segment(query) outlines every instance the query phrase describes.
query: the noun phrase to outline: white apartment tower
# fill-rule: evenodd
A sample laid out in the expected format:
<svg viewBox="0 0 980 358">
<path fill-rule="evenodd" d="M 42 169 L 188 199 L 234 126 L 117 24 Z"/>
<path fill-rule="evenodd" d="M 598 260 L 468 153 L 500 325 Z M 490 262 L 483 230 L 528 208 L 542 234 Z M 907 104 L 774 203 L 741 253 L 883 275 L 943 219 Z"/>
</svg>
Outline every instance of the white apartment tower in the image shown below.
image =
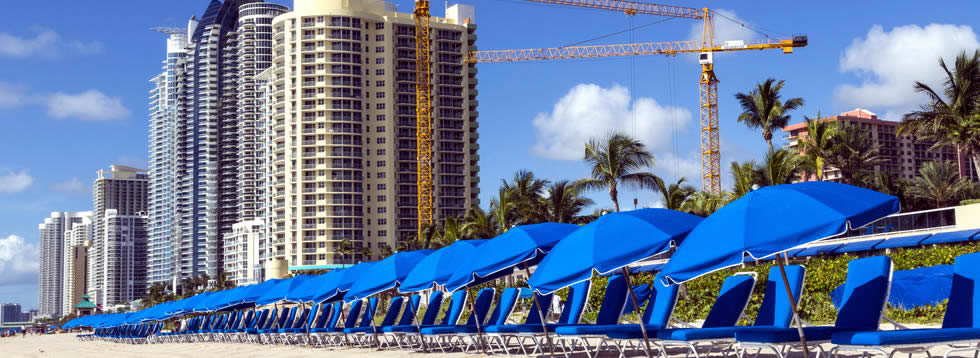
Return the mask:
<svg viewBox="0 0 980 358">
<path fill-rule="evenodd" d="M 65 268 L 65 259 L 66 233 L 75 223 L 82 223 L 84 219 L 93 215 L 91 211 L 83 212 L 54 212 L 39 225 L 40 258 L 39 277 L 39 302 L 41 315 L 52 317 L 59 317 L 68 313 L 64 310 Z"/>
<path fill-rule="evenodd" d="M 104 305 L 112 305 L 126 303 L 143 297 L 146 292 L 147 262 L 147 216 L 139 214 L 123 214 L 119 209 L 108 209 L 103 212 L 102 222 L 105 228 L 100 241 L 102 242 L 100 277 L 102 281 L 98 284 L 104 297 L 100 297 Z"/>
<path fill-rule="evenodd" d="M 120 165 L 111 165 L 109 170 L 98 170 L 94 186 L 93 196 L 95 227 L 93 244 L 89 252 L 94 286 L 89 287 L 89 291 L 95 291 L 96 304 L 116 303 L 116 301 L 108 301 L 108 290 L 113 289 L 106 286 L 107 282 L 116 285 L 107 275 L 107 268 L 116 266 L 121 263 L 112 261 L 118 257 L 114 251 L 118 249 L 113 242 L 106 241 L 109 233 L 122 230 L 112 225 L 117 225 L 118 221 L 108 221 L 108 213 L 115 215 L 127 217 L 132 216 L 143 216 L 147 215 L 149 178 L 146 170 Z M 145 227 L 143 227 L 144 234 L 142 255 L 146 256 L 146 248 Z M 146 269 L 146 258 L 142 257 L 142 268 L 145 281 Z"/>
<path fill-rule="evenodd" d="M 187 34 L 179 31 L 168 30 L 166 58 L 163 62 L 163 71 L 150 81 L 155 85 L 150 92 L 149 161 L 149 190 L 148 213 L 149 217 L 148 240 L 148 281 L 152 283 L 170 283 L 176 270 L 174 249 L 178 232 L 175 218 L 177 126 L 176 108 L 177 102 L 177 63 L 184 55 L 184 50 L 187 45 Z"/>
<path fill-rule="evenodd" d="M 342 240 L 349 239 L 358 247 L 366 246 L 377 252 L 379 246 L 395 246 L 400 237 L 415 236 L 417 215 L 416 185 L 415 68 L 414 20 L 411 14 L 397 12 L 391 3 L 375 0 L 294 0 L 294 11 L 273 19 L 273 66 L 269 73 L 268 165 L 270 173 L 268 193 L 270 203 L 267 278 L 282 275 L 286 270 L 328 268 L 345 263 L 335 249 Z M 455 5 L 447 9 L 448 17 L 431 17 L 432 64 L 434 213 L 437 219 L 464 215 L 468 208 L 478 203 L 476 67 L 462 62 L 468 52 L 475 49 L 474 10 L 468 5 Z M 357 254 L 354 261 L 372 259 Z"/>
<path fill-rule="evenodd" d="M 80 301 L 83 295 L 87 294 L 87 289 L 92 282 L 91 275 L 87 274 L 92 271 L 89 263 L 88 248 L 93 238 L 94 224 L 91 216 L 86 216 L 79 222 L 70 222 L 65 232 L 64 243 L 64 289 L 62 303 L 62 312 L 67 313 L 72 312 L 72 307 Z"/>
</svg>

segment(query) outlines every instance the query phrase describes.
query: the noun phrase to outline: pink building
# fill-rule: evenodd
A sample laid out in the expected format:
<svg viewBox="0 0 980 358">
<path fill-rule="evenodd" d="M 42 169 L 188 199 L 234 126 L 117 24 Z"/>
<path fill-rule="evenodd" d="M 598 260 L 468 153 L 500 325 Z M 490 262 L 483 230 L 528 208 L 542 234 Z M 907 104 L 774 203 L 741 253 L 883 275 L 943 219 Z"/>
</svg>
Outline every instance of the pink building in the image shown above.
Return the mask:
<svg viewBox="0 0 980 358">
<path fill-rule="evenodd" d="M 878 153 L 885 161 L 880 165 L 875 166 L 874 173 L 885 172 L 893 174 L 900 178 L 912 179 L 916 176 L 923 163 L 931 161 L 952 161 L 958 163 L 961 176 L 968 176 L 975 182 L 978 178 L 968 156 L 962 155 L 953 147 L 948 147 L 937 150 L 930 149 L 934 143 L 917 139 L 912 136 L 896 136 L 898 122 L 888 121 L 878 119 L 877 115 L 867 110 L 859 108 L 839 115 L 822 118 L 828 121 L 841 121 L 855 123 L 870 134 L 870 138 L 876 142 L 880 148 Z M 787 134 L 785 148 L 799 149 L 799 139 L 807 137 L 806 122 L 788 125 L 781 130 Z M 841 177 L 840 171 L 832 167 L 826 167 L 824 173 L 824 179 L 830 181 L 839 181 Z M 815 176 L 811 175 L 807 180 L 815 180 Z"/>
</svg>

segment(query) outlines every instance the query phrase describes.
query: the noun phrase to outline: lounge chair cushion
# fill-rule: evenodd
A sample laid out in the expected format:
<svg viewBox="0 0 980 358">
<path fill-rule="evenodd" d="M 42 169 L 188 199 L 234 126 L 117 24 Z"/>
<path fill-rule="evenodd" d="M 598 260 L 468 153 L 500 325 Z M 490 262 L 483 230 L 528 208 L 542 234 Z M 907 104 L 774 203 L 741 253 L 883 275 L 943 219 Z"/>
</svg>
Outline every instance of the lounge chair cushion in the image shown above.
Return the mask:
<svg viewBox="0 0 980 358">
<path fill-rule="evenodd" d="M 735 339 L 740 342 L 767 343 L 786 343 L 799 342 L 800 340 L 797 328 L 754 327 L 743 327 L 736 330 Z M 804 327 L 804 331 L 807 341 L 822 341 L 829 340 L 831 336 L 835 331 L 835 327 L 831 326 L 820 326 L 816 327 Z"/>
<path fill-rule="evenodd" d="M 968 340 L 976 341 L 980 339 L 980 328 L 947 328 L 945 329 L 915 329 L 886 331 L 846 332 L 842 332 L 834 333 L 831 338 L 831 343 L 842 345 L 894 345 L 961 341 Z"/>
<path fill-rule="evenodd" d="M 542 333 L 544 332 L 540 324 L 521 324 L 517 325 L 492 325 L 486 327 L 486 333 Z M 558 325 L 554 324 L 549 324 L 547 325 L 549 332 L 553 332 Z"/>
<path fill-rule="evenodd" d="M 637 336 L 643 338 L 638 324 L 620 324 L 618 325 L 577 325 L 559 326 L 554 329 L 555 334 L 562 335 L 589 335 L 604 336 L 608 334 L 615 333 L 623 334 L 635 331 Z M 647 325 L 648 336 L 655 336 L 658 327 Z"/>
<path fill-rule="evenodd" d="M 736 330 L 741 327 L 716 327 L 712 328 L 691 328 L 669 329 L 658 330 L 657 337 L 662 340 L 683 341 L 706 340 L 716 340 L 734 338 Z"/>
<path fill-rule="evenodd" d="M 336 328 L 332 327 L 330 328 L 315 328 L 310 331 L 310 333 L 334 333 L 343 332 L 343 330 L 339 328 Z"/>
<path fill-rule="evenodd" d="M 478 333 L 477 326 L 473 325 L 458 325 L 454 326 L 445 326 L 427 327 L 422 329 L 421 333 L 424 335 L 455 334 L 470 333 L 474 334 Z"/>
<path fill-rule="evenodd" d="M 349 328 L 342 330 L 346 334 L 365 333 L 369 333 L 371 334 L 375 333 L 374 327 L 370 326 L 366 327 L 361 327 Z M 378 329 L 378 333 L 382 330 Z"/>
</svg>

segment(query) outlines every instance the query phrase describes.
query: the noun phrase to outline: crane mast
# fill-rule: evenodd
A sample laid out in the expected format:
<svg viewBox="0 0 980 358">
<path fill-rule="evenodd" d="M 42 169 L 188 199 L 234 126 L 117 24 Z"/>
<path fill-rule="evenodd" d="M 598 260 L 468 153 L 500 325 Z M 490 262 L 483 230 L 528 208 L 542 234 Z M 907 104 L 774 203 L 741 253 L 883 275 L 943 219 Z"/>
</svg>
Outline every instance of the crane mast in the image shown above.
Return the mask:
<svg viewBox="0 0 980 358">
<path fill-rule="evenodd" d="M 421 240 L 425 228 L 433 223 L 432 164 L 431 82 L 430 71 L 431 67 L 430 52 L 430 4 L 429 0 L 416 0 L 414 12 L 415 28 L 415 36 L 416 76 L 415 80 L 416 92 L 416 138 L 417 160 L 417 239 Z"/>
</svg>

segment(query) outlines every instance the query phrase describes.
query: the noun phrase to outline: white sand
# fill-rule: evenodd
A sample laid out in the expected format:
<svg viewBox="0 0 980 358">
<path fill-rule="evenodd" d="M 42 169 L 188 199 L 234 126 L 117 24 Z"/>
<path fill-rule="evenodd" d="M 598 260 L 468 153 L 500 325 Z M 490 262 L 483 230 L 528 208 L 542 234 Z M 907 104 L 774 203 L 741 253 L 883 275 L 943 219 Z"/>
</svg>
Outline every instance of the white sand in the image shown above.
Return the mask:
<svg viewBox="0 0 980 358">
<path fill-rule="evenodd" d="M 274 346 L 239 343 L 176 343 L 140 345 L 122 344 L 97 341 L 78 341 L 74 333 L 38 336 L 0 338 L 0 358 L 15 357 L 52 357 L 105 358 L 137 357 L 142 358 L 182 357 L 195 358 L 226 357 L 240 358 L 249 357 L 273 357 L 277 358 L 294 357 L 314 357 L 321 358 L 326 356 L 387 358 L 404 357 L 453 358 L 472 357 L 478 355 L 461 353 L 420 353 L 408 350 L 393 349 L 380 351 L 372 349 L 332 348 L 313 348 L 302 346 Z M 685 351 L 676 349 L 668 349 L 670 357 L 684 357 Z M 840 357 L 860 358 L 860 353 L 852 352 L 841 352 Z M 973 352 L 960 352 L 950 356 L 959 357 L 974 357 Z M 935 348 L 930 351 L 935 356 L 942 356 L 944 348 Z M 763 352 L 760 357 L 773 358 L 776 356 L 768 352 Z M 605 352 L 601 357 L 617 357 L 613 352 Z M 789 357 L 801 357 L 803 353 L 793 352 Z M 723 357 L 717 350 L 711 357 Z M 913 357 L 925 357 L 925 354 L 917 353 Z M 882 329 L 891 329 L 890 325 L 883 325 Z M 920 328 L 924 325 L 916 325 L 910 328 Z M 823 347 L 828 349 L 832 347 L 828 344 Z M 503 353 L 496 357 L 507 357 Z M 582 353 L 574 357 L 585 357 Z M 899 357 L 908 357 L 904 353 Z"/>
</svg>

